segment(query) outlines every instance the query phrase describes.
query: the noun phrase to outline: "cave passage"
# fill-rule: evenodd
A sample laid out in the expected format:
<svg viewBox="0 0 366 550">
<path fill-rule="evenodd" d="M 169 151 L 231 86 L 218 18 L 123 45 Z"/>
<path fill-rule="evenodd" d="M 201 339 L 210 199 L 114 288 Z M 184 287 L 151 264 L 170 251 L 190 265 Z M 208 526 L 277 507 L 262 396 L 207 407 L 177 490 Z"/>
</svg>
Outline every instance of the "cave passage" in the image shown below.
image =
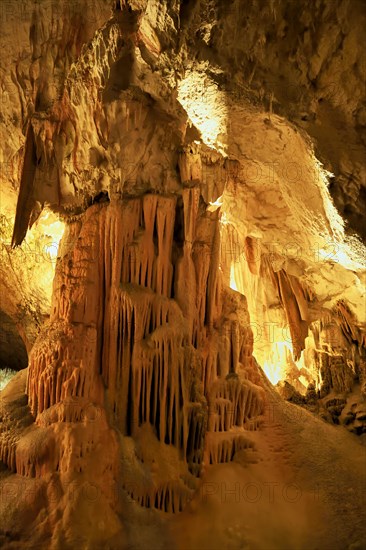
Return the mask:
<svg viewBox="0 0 366 550">
<path fill-rule="evenodd" d="M 26 368 L 28 364 L 28 356 L 26 348 L 15 323 L 10 316 L 6 314 L 3 310 L 0 310 L 0 368 L 7 368 L 16 371 Z"/>
</svg>

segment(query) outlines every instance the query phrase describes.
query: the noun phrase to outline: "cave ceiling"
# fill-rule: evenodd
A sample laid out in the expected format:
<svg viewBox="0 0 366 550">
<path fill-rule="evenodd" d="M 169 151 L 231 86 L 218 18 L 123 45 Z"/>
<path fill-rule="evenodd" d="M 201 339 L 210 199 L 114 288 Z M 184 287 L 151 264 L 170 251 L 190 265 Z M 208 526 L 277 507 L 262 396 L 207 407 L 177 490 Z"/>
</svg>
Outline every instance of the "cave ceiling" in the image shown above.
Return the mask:
<svg viewBox="0 0 366 550">
<path fill-rule="evenodd" d="M 7 479 L 34 489 L 32 506 L 9 495 L 10 507 L 0 498 L 0 517 L 7 523 L 0 542 L 24 541 L 54 547 L 122 548 L 126 526 L 150 522 L 146 509 L 173 515 L 187 507 L 207 518 L 206 502 L 197 498 L 203 476 L 240 472 L 240 479 L 265 479 L 266 460 L 280 449 L 280 482 L 299 479 L 310 495 L 310 482 L 318 483 L 333 502 L 330 512 L 326 501 L 304 506 L 306 522 L 317 515 L 315 532 L 299 533 L 304 547 L 361 547 L 361 455 L 359 442 L 366 434 L 365 180 L 366 126 L 365 3 L 360 0 L 87 0 L 26 0 L 0 2 L 0 184 L 0 352 L 1 370 L 19 370 L 0 394 L 0 490 Z M 199 542 L 175 518 L 168 536 Z M 347 494 L 337 500 L 329 487 L 332 476 L 342 479 Z M 157 533 L 163 523 L 151 521 L 132 541 Z M 81 493 L 87 483 L 94 482 L 100 497 L 97 504 Z M 329 518 L 342 528 L 324 534 L 320 523 Z M 264 546 L 269 540 L 260 525 L 257 535 Z M 338 504 L 345 499 L 344 521 L 340 522 Z M 213 518 L 218 518 L 224 509 L 215 503 Z M 280 420 L 271 418 L 272 406 L 278 408 Z M 278 522 L 286 534 L 286 513 Z M 294 458 L 288 461 L 286 437 Z M 25 525 L 18 519 L 27 510 Z"/>
<path fill-rule="evenodd" d="M 344 295 L 361 322 L 365 320 L 362 297 L 364 247 L 365 175 L 365 70 L 364 42 L 365 12 L 361 1 L 300 3 L 283 1 L 243 2 L 206 1 L 168 2 L 133 0 L 126 2 L 90 1 L 86 10 L 80 2 L 4 2 L 2 14 L 1 165 L 2 190 L 1 201 L 6 249 L 9 255 L 9 226 L 14 226 L 11 243 L 19 246 L 44 209 L 50 209 L 65 222 L 79 215 L 96 200 L 148 192 L 177 193 L 181 182 L 201 180 L 205 204 L 218 203 L 241 244 L 246 237 L 255 238 L 255 245 L 293 275 L 300 275 L 316 294 L 322 306 L 331 307 Z M 49 307 L 51 284 L 41 286 L 21 275 L 26 297 L 9 298 L 8 314 L 22 307 L 25 328 L 31 333 Z M 32 251 L 22 255 L 31 268 L 40 255 Z M 183 151 L 192 166 L 185 175 L 181 160 Z M 238 265 L 243 246 L 236 249 L 234 265 Z M 14 250 L 13 268 L 19 258 Z"/>
</svg>

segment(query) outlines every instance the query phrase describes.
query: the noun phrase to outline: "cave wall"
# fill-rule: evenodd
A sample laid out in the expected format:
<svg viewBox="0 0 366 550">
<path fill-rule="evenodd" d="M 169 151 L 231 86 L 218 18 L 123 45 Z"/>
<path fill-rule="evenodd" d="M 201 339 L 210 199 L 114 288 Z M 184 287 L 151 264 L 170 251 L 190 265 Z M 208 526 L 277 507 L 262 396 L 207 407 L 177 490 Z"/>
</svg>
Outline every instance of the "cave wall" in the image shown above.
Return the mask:
<svg viewBox="0 0 366 550">
<path fill-rule="evenodd" d="M 44 326 L 31 352 L 25 391 L 28 403 L 16 429 L 8 430 L 13 402 L 5 393 L 0 444 L 2 462 L 12 471 L 27 478 L 43 479 L 50 475 L 63 487 L 62 495 L 67 497 L 66 481 L 99 475 L 107 513 L 115 514 L 119 507 L 113 496 L 123 488 L 139 505 L 168 512 L 181 512 L 197 488 L 203 464 L 228 463 L 241 451 L 253 445 L 246 434 L 260 428 L 266 399 L 257 364 L 252 356 L 253 340 L 245 297 L 225 286 L 219 266 L 220 252 L 219 212 L 207 212 L 200 201 L 200 188 L 190 187 L 175 195 L 150 194 L 91 206 L 78 220 L 70 223 L 63 239 L 55 276 L 50 320 Z"/>
<path fill-rule="evenodd" d="M 53 531 L 54 545 L 76 540 L 78 531 L 86 536 L 91 525 L 73 517 L 78 505 L 88 506 L 85 516 L 94 516 L 94 505 L 82 498 L 84 484 L 95 478 L 102 498 L 102 520 L 109 534 L 119 531 L 122 503 L 114 498 L 120 491 L 138 505 L 166 512 L 181 512 L 197 489 L 205 466 L 228 462 L 252 444 L 248 432 L 260 430 L 267 396 L 260 369 L 283 383 L 282 395 L 361 436 L 365 431 L 365 278 L 362 215 L 364 203 L 364 66 L 361 47 L 365 15 L 361 1 L 314 2 L 260 1 L 242 2 L 137 0 L 114 2 L 92 0 L 84 10 L 81 3 L 46 2 L 5 5 L 1 21 L 5 43 L 2 57 L 1 178 L 6 190 L 1 202 L 4 267 L 0 267 L 0 283 L 5 292 L 4 311 L 14 322 L 30 354 L 29 365 L 1 395 L 0 459 L 6 471 L 30 482 L 38 481 L 34 511 L 48 510 L 51 520 L 42 524 L 40 538 Z M 37 228 L 46 207 L 66 225 L 56 264 L 48 265 L 47 284 L 39 281 L 48 256 L 26 247 L 43 239 Z M 103 527 L 92 526 L 96 544 L 104 540 Z M 61 496 L 55 508 L 50 501 L 55 492 Z M 52 299 L 47 287 L 53 279 Z M 36 517 L 27 518 L 29 530 Z"/>
</svg>

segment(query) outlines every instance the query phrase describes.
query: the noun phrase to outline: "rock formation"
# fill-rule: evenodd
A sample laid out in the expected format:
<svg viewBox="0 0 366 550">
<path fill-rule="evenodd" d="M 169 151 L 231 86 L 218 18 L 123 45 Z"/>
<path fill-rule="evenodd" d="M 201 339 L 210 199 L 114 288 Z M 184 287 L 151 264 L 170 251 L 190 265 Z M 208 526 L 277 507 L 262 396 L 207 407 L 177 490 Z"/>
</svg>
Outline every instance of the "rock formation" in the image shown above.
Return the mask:
<svg viewBox="0 0 366 550">
<path fill-rule="evenodd" d="M 1 22 L 6 42 L 0 68 L 3 108 L 1 117 L 3 202 L 0 206 L 3 261 L 0 269 L 1 309 L 1 366 L 20 370 L 1 392 L 0 425 L 0 540 L 4 547 L 97 548 L 144 548 L 152 543 L 158 548 L 185 547 L 269 548 L 362 547 L 365 535 L 356 508 L 362 508 L 361 450 L 366 431 L 366 363 L 364 233 L 362 214 L 365 201 L 364 173 L 365 73 L 361 45 L 366 14 L 361 2 L 318 0 L 311 5 L 284 0 L 220 1 L 136 0 L 75 2 L 27 1 L 18 4 L 5 1 Z M 299 479 L 306 495 L 298 515 L 331 525 L 340 512 L 318 504 L 311 513 L 309 480 L 297 465 L 312 460 L 296 438 L 302 432 L 309 442 L 311 429 L 324 435 L 318 454 L 326 456 L 334 434 L 351 451 L 342 458 L 354 466 L 353 474 L 341 474 L 344 486 L 356 485 L 347 505 L 348 522 L 340 532 L 324 533 L 319 522 L 312 533 L 286 526 L 279 509 L 280 536 L 272 525 L 273 541 L 259 534 L 237 539 L 221 531 L 217 542 L 192 520 L 192 512 L 223 522 L 219 505 L 206 502 L 238 473 L 241 483 L 276 483 L 259 464 L 278 449 L 282 494 Z M 328 473 L 320 469 L 314 478 L 334 504 L 337 500 L 329 487 Z M 293 461 L 283 451 L 292 445 Z M 269 515 L 263 505 L 257 517 Z M 275 431 L 285 425 L 287 435 Z"/>
</svg>

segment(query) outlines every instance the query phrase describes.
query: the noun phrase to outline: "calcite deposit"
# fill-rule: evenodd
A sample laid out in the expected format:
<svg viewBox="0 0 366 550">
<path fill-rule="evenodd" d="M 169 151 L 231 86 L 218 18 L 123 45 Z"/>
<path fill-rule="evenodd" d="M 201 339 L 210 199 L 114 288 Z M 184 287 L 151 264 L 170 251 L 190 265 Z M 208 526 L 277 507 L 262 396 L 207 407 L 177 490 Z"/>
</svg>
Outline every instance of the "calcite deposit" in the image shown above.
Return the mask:
<svg viewBox="0 0 366 550">
<path fill-rule="evenodd" d="M 1 110 L 0 293 L 0 367 L 11 379 L 0 392 L 0 542 L 4 548 L 172 549 L 220 548 L 287 549 L 329 548 L 354 550 L 365 545 L 366 332 L 364 211 L 365 207 L 365 68 L 363 47 L 366 13 L 360 1 L 218 0 L 23 1 L 1 3 L 2 53 L 0 62 Z"/>
</svg>

